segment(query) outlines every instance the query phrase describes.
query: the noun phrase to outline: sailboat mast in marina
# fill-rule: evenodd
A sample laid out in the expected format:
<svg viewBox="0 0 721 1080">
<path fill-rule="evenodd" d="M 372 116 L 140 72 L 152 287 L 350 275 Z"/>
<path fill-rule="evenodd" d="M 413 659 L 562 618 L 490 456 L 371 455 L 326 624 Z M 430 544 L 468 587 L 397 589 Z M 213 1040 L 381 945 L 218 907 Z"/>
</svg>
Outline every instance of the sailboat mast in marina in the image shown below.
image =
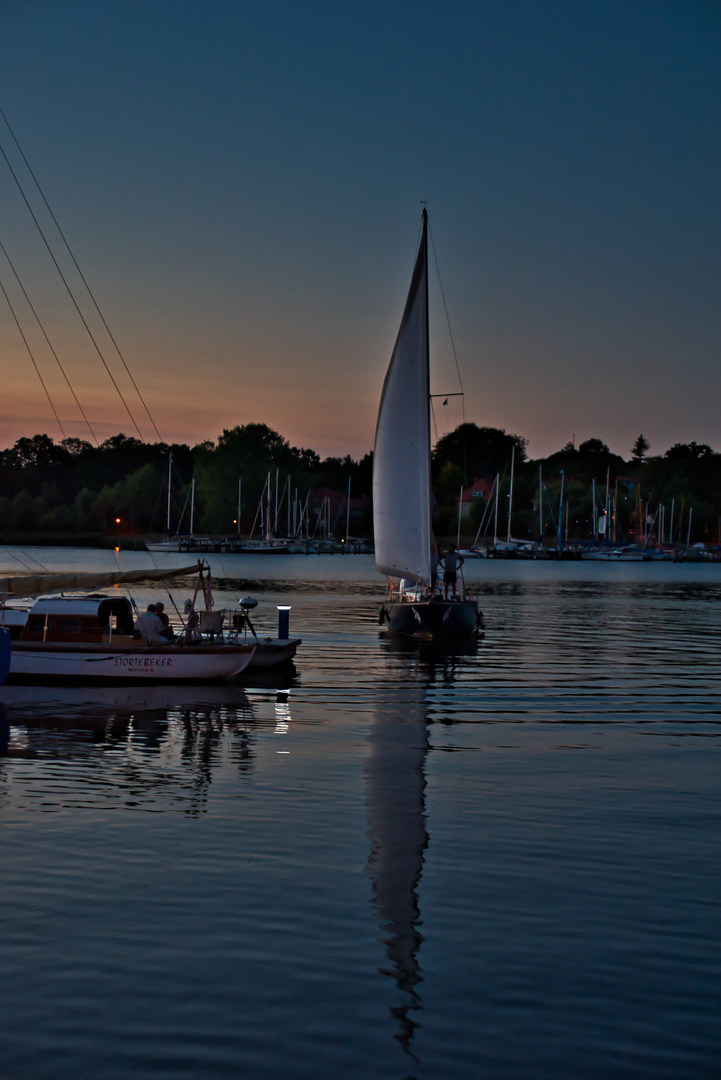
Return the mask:
<svg viewBox="0 0 721 1080">
<path fill-rule="evenodd" d="M 478 622 L 477 602 L 462 595 L 461 600 L 445 601 L 431 593 L 431 550 L 435 543 L 431 528 L 430 433 L 430 372 L 428 282 L 428 216 L 424 207 L 422 218 L 422 235 L 403 316 L 382 391 L 377 424 L 374 453 L 373 498 L 376 569 L 388 578 L 389 594 L 380 616 L 389 630 L 418 637 L 430 638 L 475 632 Z"/>
</svg>

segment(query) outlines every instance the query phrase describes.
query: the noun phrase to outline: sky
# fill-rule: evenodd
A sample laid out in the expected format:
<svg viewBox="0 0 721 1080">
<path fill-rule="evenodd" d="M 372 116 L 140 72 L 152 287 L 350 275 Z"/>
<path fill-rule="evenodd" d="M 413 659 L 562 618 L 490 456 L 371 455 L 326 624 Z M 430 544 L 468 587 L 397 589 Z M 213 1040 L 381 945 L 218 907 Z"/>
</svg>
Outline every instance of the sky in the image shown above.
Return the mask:
<svg viewBox="0 0 721 1080">
<path fill-rule="evenodd" d="M 660 454 L 676 442 L 702 441 L 721 451 L 720 278 L 721 248 L 721 6 L 714 0 L 479 0 L 464 2 L 241 0 L 0 0 L 0 105 L 88 283 L 126 364 L 112 346 L 1 117 L 0 142 L 98 345 L 97 351 L 79 318 L 4 158 L 0 157 L 1 239 L 15 271 L 0 251 L 1 344 L 0 446 L 35 433 L 100 440 L 117 433 L 195 444 L 238 424 L 265 422 L 297 447 L 358 458 L 372 448 L 379 397 L 406 297 L 426 201 L 434 250 L 431 290 L 433 392 L 453 395 L 460 389 L 453 349 L 465 395 L 434 403 L 434 433 L 441 436 L 464 420 L 525 436 L 530 458 L 546 456 L 573 439 L 600 438 L 625 458 L 640 432 Z M 54 360 L 14 276 L 19 276 L 60 362 Z"/>
</svg>

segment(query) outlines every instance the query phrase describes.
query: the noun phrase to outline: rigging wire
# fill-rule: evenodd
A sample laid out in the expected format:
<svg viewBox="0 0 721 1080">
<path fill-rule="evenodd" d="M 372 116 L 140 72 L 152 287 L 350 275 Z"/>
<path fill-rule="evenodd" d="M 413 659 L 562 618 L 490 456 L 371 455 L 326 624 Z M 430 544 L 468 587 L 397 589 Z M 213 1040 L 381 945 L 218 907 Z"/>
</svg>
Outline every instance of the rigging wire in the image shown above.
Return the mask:
<svg viewBox="0 0 721 1080">
<path fill-rule="evenodd" d="M 83 409 L 65 370 L 48 336 L 36 310 L 33 305 L 12 261 L 2 241 L 0 241 L 0 247 L 30 308 L 47 343 L 61 371 L 89 431 L 95 442 L 99 447 L 99 441 Z"/>
<path fill-rule="evenodd" d="M 33 220 L 74 306 L 116 390 L 141 441 L 145 441 L 134 417 L 93 335 L 87 322 L 84 317 L 68 283 L 55 257 L 39 222 L 33 211 L 3 147 L 0 143 L 0 152 L 4 158 L 29 212 Z"/>
<path fill-rule="evenodd" d="M 436 271 L 438 279 L 442 301 L 448 329 L 454 361 L 457 373 L 459 385 L 461 389 L 462 403 L 462 419 L 465 424 L 465 400 L 463 386 L 450 319 L 449 315 L 436 251 L 432 233 L 429 222 L 428 228 Z"/>
<path fill-rule="evenodd" d="M 23 566 L 27 570 L 33 570 L 34 568 L 31 563 L 38 567 L 45 572 L 48 572 L 48 568 L 42 563 L 26 552 L 23 553 L 24 558 L 14 553 L 9 547 L 15 546 L 2 534 L 0 534 L 0 540 L 2 541 L 4 549 L 3 554 L 8 555 L 13 558 Z"/>
<path fill-rule="evenodd" d="M 58 222 L 33 171 L 4 112 L 0 106 L 0 113 L 26 166 L 41 197 L 73 262 L 93 304 L 131 382 L 158 438 L 162 442 L 162 438 L 148 407 L 132 374 L 116 340 L 112 333 L 92 291 Z"/>
<path fill-rule="evenodd" d="M 50 394 L 41 374 L 33 353 L 23 331 L 20 323 L 9 296 L 2 282 L 0 280 L 0 289 L 5 297 L 14 320 L 39 379 L 59 428 L 64 438 L 67 437 L 61 421 L 53 403 Z"/>
<path fill-rule="evenodd" d="M 22 198 L 32 218 L 56 269 L 64 285 L 70 299 L 99 357 L 128 415 L 141 441 L 144 442 L 144 438 L 137 422 L 116 380 L 113 375 L 107 362 L 90 328 L 88 323 L 83 314 L 63 272 L 54 254 L 46 236 L 32 208 L 20 182 L 11 164 L 7 154 L 1 143 L 0 145 L 0 151 L 16 184 Z M 157 433 L 157 428 L 151 418 L 151 422 Z M 137 387 L 130 375 L 131 380 L 137 391 Z M 71 251 L 70 253 L 71 257 L 75 263 L 75 261 Z M 12 134 L 13 134 L 11 130 L 8 123 L 8 127 Z M 35 180 L 35 178 L 30 169 L 31 174 Z M 54 221 L 56 220 L 50 211 Z M 143 400 L 141 395 L 139 394 L 141 401 Z M 3 115 L 2 113 L 7 125 L 7 120 Z M 41 196 L 42 192 L 39 188 Z M 22 150 L 19 151 L 22 155 Z M 146 410 L 147 412 L 147 406 L 145 406 Z"/>
</svg>

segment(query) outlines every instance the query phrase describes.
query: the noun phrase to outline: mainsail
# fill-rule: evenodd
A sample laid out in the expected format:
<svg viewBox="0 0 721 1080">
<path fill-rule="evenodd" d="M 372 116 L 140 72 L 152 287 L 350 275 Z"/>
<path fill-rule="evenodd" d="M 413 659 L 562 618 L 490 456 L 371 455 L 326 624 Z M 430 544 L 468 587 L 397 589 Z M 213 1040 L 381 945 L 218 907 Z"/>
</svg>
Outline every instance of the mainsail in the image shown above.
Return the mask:
<svg viewBox="0 0 721 1080">
<path fill-rule="evenodd" d="M 73 573 L 74 572 L 19 575 L 0 579 L 0 601 L 12 596 L 19 597 L 29 597 L 50 593 L 103 588 L 121 584 L 129 584 L 144 581 L 155 581 L 198 573 L 199 563 L 188 566 L 164 570 L 152 569 L 125 571 Z"/>
<path fill-rule="evenodd" d="M 373 498 L 376 567 L 379 572 L 392 576 L 426 582 L 430 582 L 430 447 L 427 216 L 424 208 L 422 236 L 403 317 L 383 388 L 378 416 L 374 452 Z"/>
</svg>

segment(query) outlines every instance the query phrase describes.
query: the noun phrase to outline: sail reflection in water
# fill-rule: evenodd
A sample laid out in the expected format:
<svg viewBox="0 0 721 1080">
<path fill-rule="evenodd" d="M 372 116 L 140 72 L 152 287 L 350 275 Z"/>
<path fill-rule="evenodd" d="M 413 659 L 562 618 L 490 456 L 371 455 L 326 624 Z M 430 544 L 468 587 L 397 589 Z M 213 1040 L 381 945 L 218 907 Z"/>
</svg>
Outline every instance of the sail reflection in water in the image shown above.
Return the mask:
<svg viewBox="0 0 721 1080">
<path fill-rule="evenodd" d="M 417 891 L 423 868 L 424 852 L 428 843 L 425 809 L 425 761 L 428 745 L 425 704 L 425 686 L 419 672 L 419 681 L 400 685 L 396 683 L 379 686 L 369 737 L 370 748 L 365 768 L 366 797 L 370 852 L 367 869 L 372 883 L 374 908 L 385 936 L 383 940 L 389 965 L 379 969 L 394 979 L 400 993 L 390 1012 L 400 1025 L 400 1031 L 395 1036 L 409 1055 L 417 1062 L 410 1046 L 418 1024 L 412 1014 L 421 1008 L 418 986 L 422 979 L 418 955 L 423 938 L 419 928 L 421 922 Z"/>
<path fill-rule="evenodd" d="M 234 765 L 242 776 L 253 765 L 252 730 L 253 708 L 243 690 L 232 686 L 206 687 L 199 693 L 197 687 L 139 686 L 82 688 L 7 686 L 0 688 L 0 754 L 25 763 L 7 797 L 22 804 L 23 809 L 59 810 L 67 807 L 120 808 L 158 812 L 172 810 L 195 816 L 207 810 L 213 768 L 224 762 Z"/>
</svg>

